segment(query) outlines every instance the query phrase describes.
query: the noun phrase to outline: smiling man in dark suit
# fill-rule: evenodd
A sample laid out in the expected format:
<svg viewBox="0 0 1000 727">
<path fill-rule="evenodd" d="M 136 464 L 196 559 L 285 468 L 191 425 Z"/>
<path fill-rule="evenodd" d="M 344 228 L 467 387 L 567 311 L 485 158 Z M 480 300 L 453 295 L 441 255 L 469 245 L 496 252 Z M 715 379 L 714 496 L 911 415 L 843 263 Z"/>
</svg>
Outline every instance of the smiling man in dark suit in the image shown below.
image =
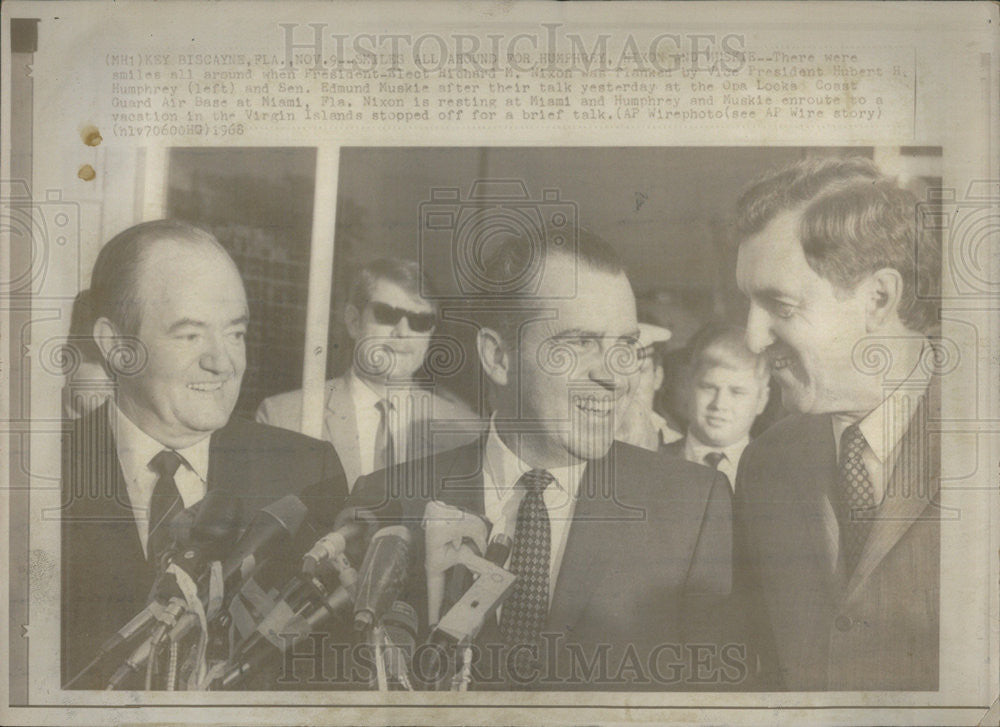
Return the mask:
<svg viewBox="0 0 1000 727">
<path fill-rule="evenodd" d="M 916 199 L 865 158 L 807 160 L 766 176 L 747 189 L 739 204 L 737 281 L 751 302 L 746 334 L 749 348 L 768 357 L 785 407 L 799 413 L 780 422 L 751 443 L 743 455 L 736 486 L 738 580 L 746 596 L 765 686 L 798 690 L 936 690 L 938 683 L 939 570 L 938 441 L 931 431 L 939 410 L 939 382 L 934 374 L 931 332 L 937 317 L 936 299 L 930 297 L 939 285 L 940 251 L 935 240 L 916 226 Z"/>
<path fill-rule="evenodd" d="M 328 484 L 329 503 L 335 508 L 348 495 L 343 470 L 331 445 L 297 434 L 231 417 L 246 365 L 244 340 L 249 312 L 242 282 L 233 260 L 211 234 L 184 223 L 163 220 L 136 225 L 114 237 L 100 252 L 92 274 L 93 336 L 118 387 L 114 399 L 74 423 L 64 448 L 62 532 L 62 681 L 66 684 L 94 657 L 100 644 L 145 606 L 157 569 L 158 555 L 171 540 L 169 524 L 177 513 L 200 502 L 211 489 L 226 489 L 235 497 L 237 528 L 245 526 L 256 511 L 274 500 L 314 483 Z M 106 682 L 107 670 L 97 670 L 72 686 L 76 688 L 102 688 Z"/>
<path fill-rule="evenodd" d="M 740 665 L 732 658 L 726 671 L 715 643 L 693 657 L 692 644 L 711 644 L 719 624 L 712 619 L 730 592 L 730 489 L 723 476 L 708 468 L 614 441 L 615 418 L 624 406 L 628 380 L 638 362 L 635 298 L 621 262 L 607 243 L 581 230 L 574 251 L 519 238 L 499 242 L 480 275 L 508 294 L 501 300 L 472 301 L 479 308 L 477 350 L 493 410 L 487 434 L 473 443 L 396 470 L 377 472 L 358 481 L 354 494 L 360 504 L 399 503 L 413 529 L 415 544 L 407 596 L 428 628 L 423 514 L 432 498 L 474 513 L 489 522 L 491 538 L 503 533 L 514 540 L 506 566 L 518 579 L 498 613 L 487 618 L 477 643 L 480 657 L 473 667 L 474 685 L 480 688 L 551 689 L 660 689 L 702 687 L 740 678 Z"/>
</svg>

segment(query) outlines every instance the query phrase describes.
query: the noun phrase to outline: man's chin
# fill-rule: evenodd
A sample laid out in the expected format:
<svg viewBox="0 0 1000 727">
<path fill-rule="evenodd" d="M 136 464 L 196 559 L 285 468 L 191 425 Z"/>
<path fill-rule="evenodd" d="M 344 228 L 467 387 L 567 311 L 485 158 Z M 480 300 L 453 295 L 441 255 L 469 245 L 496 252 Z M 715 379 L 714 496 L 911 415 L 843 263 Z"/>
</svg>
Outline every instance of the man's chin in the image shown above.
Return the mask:
<svg viewBox="0 0 1000 727">
<path fill-rule="evenodd" d="M 189 418 L 184 424 L 193 432 L 210 433 L 222 428 L 227 424 L 231 416 L 231 412 L 218 411 L 209 414 L 207 413 Z"/>
<path fill-rule="evenodd" d="M 598 441 L 596 440 L 578 441 L 574 443 L 575 446 L 570 449 L 569 454 L 580 460 L 594 460 L 603 458 L 609 451 L 613 442 L 612 437 Z"/>
<path fill-rule="evenodd" d="M 790 412 L 802 414 L 817 413 L 813 411 L 815 399 L 810 390 L 800 386 L 781 383 L 781 400 L 782 406 Z"/>
</svg>

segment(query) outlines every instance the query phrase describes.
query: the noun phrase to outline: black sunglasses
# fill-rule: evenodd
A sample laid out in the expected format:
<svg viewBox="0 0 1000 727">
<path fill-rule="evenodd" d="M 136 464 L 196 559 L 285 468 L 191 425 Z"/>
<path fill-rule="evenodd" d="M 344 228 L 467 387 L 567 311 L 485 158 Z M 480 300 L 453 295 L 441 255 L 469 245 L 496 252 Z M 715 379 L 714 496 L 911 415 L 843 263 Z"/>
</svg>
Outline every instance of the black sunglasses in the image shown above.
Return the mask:
<svg viewBox="0 0 1000 727">
<path fill-rule="evenodd" d="M 432 313 L 418 313 L 376 301 L 371 301 L 370 304 L 374 318 L 380 325 L 396 326 L 403 317 L 407 318 L 409 326 L 412 331 L 422 333 L 431 331 L 436 326 L 436 315 Z"/>
</svg>

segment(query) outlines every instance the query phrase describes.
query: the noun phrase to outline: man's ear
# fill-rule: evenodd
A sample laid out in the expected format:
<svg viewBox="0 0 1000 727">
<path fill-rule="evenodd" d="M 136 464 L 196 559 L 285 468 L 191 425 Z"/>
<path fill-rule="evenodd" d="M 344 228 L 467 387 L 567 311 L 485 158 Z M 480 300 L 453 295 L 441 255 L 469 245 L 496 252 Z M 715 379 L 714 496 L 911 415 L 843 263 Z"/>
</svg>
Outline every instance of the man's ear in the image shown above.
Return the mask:
<svg viewBox="0 0 1000 727">
<path fill-rule="evenodd" d="M 360 336 L 361 324 L 361 312 L 352 304 L 347 304 L 344 311 L 344 320 L 347 331 L 351 339 L 357 341 Z"/>
<path fill-rule="evenodd" d="M 665 370 L 663 366 L 657 362 L 654 362 L 654 391 L 657 392 L 661 389 L 665 378 Z"/>
<path fill-rule="evenodd" d="M 482 368 L 491 381 L 496 385 L 504 386 L 508 384 L 511 374 L 511 358 L 507 350 L 502 337 L 495 330 L 488 328 L 481 328 L 476 337 L 477 350 Z"/>
<path fill-rule="evenodd" d="M 119 344 L 120 334 L 115 326 L 110 320 L 105 317 L 100 317 L 95 322 L 93 327 L 92 334 L 96 344 L 100 351 L 104 360 L 108 361 L 113 351 Z"/>
<path fill-rule="evenodd" d="M 867 332 L 874 333 L 884 329 L 888 325 L 898 319 L 898 310 L 903 290 L 903 281 L 900 272 L 892 268 L 882 268 L 870 275 L 867 281 L 863 283 L 865 287 L 866 323 Z"/>
<path fill-rule="evenodd" d="M 121 374 L 135 373 L 134 367 L 146 359 L 139 342 L 135 336 L 125 336 L 111 320 L 105 317 L 100 317 L 95 322 L 92 329 L 92 336 L 101 354 L 103 366 L 106 372 L 113 380 Z"/>
</svg>

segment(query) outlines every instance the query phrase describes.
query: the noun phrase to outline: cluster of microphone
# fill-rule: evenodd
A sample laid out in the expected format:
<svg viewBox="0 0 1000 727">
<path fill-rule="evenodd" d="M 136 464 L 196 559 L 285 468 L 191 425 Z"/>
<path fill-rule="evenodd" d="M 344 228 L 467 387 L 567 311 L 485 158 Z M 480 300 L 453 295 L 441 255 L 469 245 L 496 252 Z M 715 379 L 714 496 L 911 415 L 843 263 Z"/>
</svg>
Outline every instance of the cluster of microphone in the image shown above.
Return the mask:
<svg viewBox="0 0 1000 727">
<path fill-rule="evenodd" d="M 69 683 L 69 687 L 99 665 L 118 664 L 106 689 L 133 688 L 145 676 L 145 689 L 239 689 L 301 641 L 334 626 L 351 629 L 375 649 L 376 659 L 372 687 L 414 689 L 410 662 L 419 634 L 428 633 L 427 641 L 457 654 L 454 669 L 425 687 L 435 689 L 465 689 L 469 664 L 460 657 L 510 590 L 516 577 L 502 568 L 510 552 L 510 540 L 502 535 L 487 543 L 488 523 L 477 515 L 434 501 L 427 505 L 422 519 L 427 585 L 427 621 L 420 625 L 414 604 L 401 600 L 412 573 L 414 523 L 406 523 L 397 505 L 382 506 L 376 510 L 354 507 L 337 510 L 318 495 L 321 490 L 308 488 L 300 494 L 286 496 L 259 510 L 243 529 L 235 500 L 226 490 L 211 490 L 194 509 L 181 513 L 172 524 L 172 545 L 160 556 L 158 574 L 146 607 L 105 642 L 88 666 Z"/>
</svg>

